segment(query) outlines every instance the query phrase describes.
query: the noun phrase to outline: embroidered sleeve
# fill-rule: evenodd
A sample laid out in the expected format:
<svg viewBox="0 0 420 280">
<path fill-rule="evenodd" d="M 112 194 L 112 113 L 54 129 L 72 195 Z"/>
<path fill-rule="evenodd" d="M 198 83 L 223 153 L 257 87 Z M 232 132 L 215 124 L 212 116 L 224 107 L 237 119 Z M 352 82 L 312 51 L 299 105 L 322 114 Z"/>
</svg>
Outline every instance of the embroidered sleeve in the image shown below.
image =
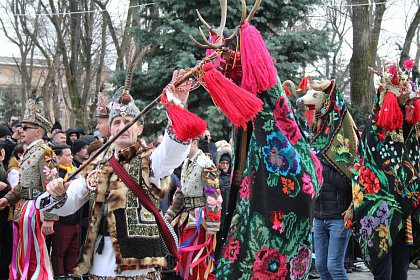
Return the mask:
<svg viewBox="0 0 420 280">
<path fill-rule="evenodd" d="M 216 167 L 213 165 L 203 169 L 203 176 L 202 180 L 203 184 L 203 190 L 204 196 L 206 200 L 206 222 L 208 231 L 217 232 L 220 228 L 220 224 L 222 203 L 223 199 L 219 187 L 219 172 Z"/>
<path fill-rule="evenodd" d="M 55 199 L 47 192 L 45 192 L 38 197 L 36 201 L 36 208 L 47 213 L 56 215 L 61 216 L 67 216 L 73 214 L 85 204 L 89 199 L 89 191 L 86 185 L 86 182 L 83 177 L 79 177 L 71 182 L 70 185 L 66 193 L 62 197 Z"/>
<path fill-rule="evenodd" d="M 171 206 L 169 208 L 165 214 L 165 219 L 166 217 L 167 221 L 171 222 L 181 210 L 183 206 L 184 202 L 184 196 L 180 188 L 178 188 L 175 193 L 173 197 Z"/>
<path fill-rule="evenodd" d="M 176 142 L 184 145 L 189 145 L 191 142 L 191 140 L 186 141 L 182 141 L 178 139 L 178 138 L 175 134 L 173 130 L 173 127 L 170 125 L 168 125 L 166 129 L 166 132 L 171 139 Z"/>
</svg>

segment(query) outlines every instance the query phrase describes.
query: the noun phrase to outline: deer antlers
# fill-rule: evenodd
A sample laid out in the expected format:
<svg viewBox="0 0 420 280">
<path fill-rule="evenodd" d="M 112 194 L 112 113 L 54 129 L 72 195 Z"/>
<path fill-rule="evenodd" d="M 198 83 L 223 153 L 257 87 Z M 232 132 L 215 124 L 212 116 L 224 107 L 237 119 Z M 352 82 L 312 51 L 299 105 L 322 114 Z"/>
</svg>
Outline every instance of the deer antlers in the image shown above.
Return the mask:
<svg viewBox="0 0 420 280">
<path fill-rule="evenodd" d="M 223 39 L 223 32 L 226 24 L 227 8 L 227 0 L 219 0 L 221 8 L 221 15 L 220 26 L 217 28 L 212 28 L 203 18 L 198 10 L 196 10 L 198 17 L 202 23 L 207 29 L 211 35 L 216 35 L 217 37 L 216 42 L 213 43 L 208 40 L 200 26 L 199 31 L 201 36 L 205 42 L 205 44 L 200 43 L 190 34 L 190 38 L 194 44 L 204 49 L 220 49 L 229 46 L 236 38 L 239 32 L 240 26 L 237 27 L 232 35 L 224 40 Z M 246 22 L 250 22 L 261 4 L 262 0 L 256 0 L 253 7 L 247 17 L 247 9 L 245 0 L 241 0 L 242 10 L 241 25 Z"/>
</svg>

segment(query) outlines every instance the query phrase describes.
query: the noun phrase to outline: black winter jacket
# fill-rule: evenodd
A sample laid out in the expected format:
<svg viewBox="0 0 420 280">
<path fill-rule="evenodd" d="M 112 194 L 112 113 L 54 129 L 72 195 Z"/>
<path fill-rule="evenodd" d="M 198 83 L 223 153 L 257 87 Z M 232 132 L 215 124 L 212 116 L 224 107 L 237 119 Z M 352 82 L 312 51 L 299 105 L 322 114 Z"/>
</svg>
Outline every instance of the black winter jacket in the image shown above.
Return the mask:
<svg viewBox="0 0 420 280">
<path fill-rule="evenodd" d="M 346 178 L 337 171 L 331 167 L 323 163 L 323 182 L 319 196 L 315 199 L 314 217 L 318 219 L 342 219 L 342 213 L 347 210 L 351 202 L 352 196 L 352 192 L 351 185 L 346 179 Z"/>
</svg>

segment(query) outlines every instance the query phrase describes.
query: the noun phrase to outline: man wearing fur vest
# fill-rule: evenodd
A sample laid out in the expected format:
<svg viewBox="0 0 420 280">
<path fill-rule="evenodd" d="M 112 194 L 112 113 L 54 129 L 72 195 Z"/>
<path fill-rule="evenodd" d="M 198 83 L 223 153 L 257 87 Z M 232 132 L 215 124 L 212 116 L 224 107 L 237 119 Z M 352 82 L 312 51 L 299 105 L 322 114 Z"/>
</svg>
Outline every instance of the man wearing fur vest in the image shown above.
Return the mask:
<svg viewBox="0 0 420 280">
<path fill-rule="evenodd" d="M 47 192 L 37 200 L 37 206 L 47 211 L 63 216 L 73 213 L 86 202 L 90 201 L 90 212 L 88 232 L 82 251 L 82 258 L 74 272 L 77 276 L 89 273 L 89 279 L 128 279 L 132 280 L 149 279 L 160 279 L 160 267 L 166 267 L 165 251 L 162 247 L 158 220 L 153 213 L 147 210 L 145 204 L 131 191 L 132 187 L 127 186 L 121 173 L 121 166 L 136 183 L 137 187 L 141 186 L 155 207 L 159 208 L 159 202 L 169 190 L 168 180 L 174 168 L 178 167 L 187 156 L 190 148 L 190 142 L 180 142 L 172 131 L 172 126 L 168 126 L 162 143 L 156 149 L 143 147 L 137 139 L 143 131 L 143 125 L 137 122 L 125 132 L 101 155 L 88 167 L 83 176 L 74 180 L 69 184 L 64 184 L 62 179 L 55 180 L 47 186 Z M 115 136 L 119 132 L 140 113 L 127 89 L 121 87 L 114 96 L 109 117 L 111 135 Z M 169 88 L 182 102 L 186 102 L 188 95 L 186 87 L 178 90 L 170 83 Z M 118 162 L 115 165 L 114 155 Z M 179 74 L 175 70 L 174 77 Z"/>
</svg>

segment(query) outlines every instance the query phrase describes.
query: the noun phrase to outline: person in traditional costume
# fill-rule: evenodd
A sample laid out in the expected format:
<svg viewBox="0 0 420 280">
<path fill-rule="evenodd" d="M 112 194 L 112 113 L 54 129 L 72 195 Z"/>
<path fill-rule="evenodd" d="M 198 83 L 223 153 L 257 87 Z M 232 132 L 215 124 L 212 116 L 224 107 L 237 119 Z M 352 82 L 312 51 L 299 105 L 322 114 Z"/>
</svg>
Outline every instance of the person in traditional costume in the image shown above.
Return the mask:
<svg viewBox="0 0 420 280">
<path fill-rule="evenodd" d="M 232 219 L 228 213 L 225 221 L 231 222 L 217 267 L 216 273 L 217 279 L 305 279 L 310 271 L 312 248 L 312 224 L 314 200 L 319 192 L 319 185 L 322 180 L 322 166 L 310 148 L 298 125 L 289 101 L 277 76 L 277 70 L 260 34 L 249 22 L 249 18 L 240 25 L 240 54 L 234 54 L 235 66 L 227 75 L 241 84 L 241 88 L 257 96 L 263 103 L 261 112 L 246 127 L 247 131 L 241 130 L 234 136 L 236 149 L 233 184 L 230 197 L 237 198 L 234 211 L 230 209 L 226 210 L 234 214 Z M 242 179 L 238 191 L 237 178 Z M 260 1 L 256 1 L 251 16 Z"/>
<path fill-rule="evenodd" d="M 298 105 L 307 107 L 305 114 L 308 118 L 307 122 L 311 130 L 310 146 L 312 150 L 323 165 L 323 182 L 319 196 L 315 199 L 314 216 L 314 242 L 316 258 L 315 259 L 316 267 L 322 279 L 348 279 L 344 265 L 344 260 L 352 229 L 346 227 L 343 214 L 349 207 L 352 200 L 352 189 L 351 185 L 352 175 L 352 169 L 359 139 L 357 129 L 350 113 L 347 108 L 342 95 L 336 84 L 336 80 L 313 81 L 308 76 L 300 83 L 307 85 L 300 88 L 307 93 L 296 100 Z"/>
<path fill-rule="evenodd" d="M 72 214 L 86 202 L 90 201 L 90 212 L 88 233 L 82 251 L 82 258 L 73 273 L 77 275 L 89 274 L 90 279 L 160 279 L 160 268 L 166 266 L 166 257 L 167 252 L 162 244 L 161 225 L 163 218 L 154 212 L 159 205 L 159 201 L 169 190 L 169 176 L 186 158 L 190 149 L 190 141 L 182 142 L 175 135 L 172 126 L 168 124 L 162 144 L 155 149 L 142 147 L 138 139 L 143 130 L 143 125 L 137 121 L 87 167 L 82 176 L 63 186 L 63 179 L 54 180 L 47 188 L 48 192 L 38 199 L 37 204 L 42 210 L 62 216 Z M 129 92 L 127 85 L 116 92 L 113 99 L 109 120 L 112 137 L 121 130 L 140 113 Z M 188 95 L 188 87 L 177 91 L 174 86 L 170 85 L 175 95 L 179 96 L 182 102 L 186 102 Z M 136 189 L 142 189 L 146 198 L 137 196 Z M 178 74 L 175 70 L 174 77 Z"/>
<path fill-rule="evenodd" d="M 188 156 L 182 165 L 180 187 L 176 190 L 170 207 L 164 216 L 167 220 L 178 224 L 180 233 L 180 243 L 179 247 L 180 255 L 180 261 L 177 267 L 178 273 L 185 279 L 216 279 L 212 272 L 213 266 L 212 255 L 214 252 L 216 240 L 216 234 L 219 230 L 220 226 L 222 196 L 219 187 L 219 172 L 211 160 L 203 151 L 198 148 L 199 142 L 196 138 L 192 143 Z M 173 220 L 177 215 L 177 220 Z"/>
<path fill-rule="evenodd" d="M 104 143 L 108 139 L 110 135 L 109 116 L 109 103 L 107 98 L 105 94 L 101 93 L 98 96 L 98 100 L 96 112 L 97 121 L 97 125 L 96 128 L 99 133 L 99 135 L 103 141 Z"/>
<path fill-rule="evenodd" d="M 395 66 L 390 66 L 385 73 L 380 73 L 381 81 L 369 120 L 364 130 L 358 151 L 357 162 L 354 167 L 353 188 L 353 200 L 355 232 L 365 261 L 374 275 L 374 279 L 407 279 L 407 272 L 410 260 L 420 253 L 420 179 L 419 175 L 420 159 L 419 141 L 420 129 L 420 97 L 415 84 L 409 80 L 407 75 Z"/>
<path fill-rule="evenodd" d="M 42 139 L 44 132 L 51 130 L 51 124 L 40 112 L 37 108 L 34 100 L 30 99 L 27 103 L 27 107 L 22 121 L 23 125 L 22 127 L 24 136 L 23 142 L 28 145 L 20 161 L 19 168 L 20 176 L 18 185 L 4 196 L 0 201 L 0 210 L 8 205 L 15 206 L 15 211 L 13 219 L 13 251 L 9 277 L 11 279 L 53 279 L 52 272 L 45 240 L 45 235 L 53 234 L 53 223 L 58 219 L 56 215 L 46 212 L 41 212 L 35 208 L 35 199 L 46 189 L 46 185 L 55 178 L 57 178 L 57 171 L 54 165 L 53 155 L 53 151 L 46 145 Z"/>
</svg>

